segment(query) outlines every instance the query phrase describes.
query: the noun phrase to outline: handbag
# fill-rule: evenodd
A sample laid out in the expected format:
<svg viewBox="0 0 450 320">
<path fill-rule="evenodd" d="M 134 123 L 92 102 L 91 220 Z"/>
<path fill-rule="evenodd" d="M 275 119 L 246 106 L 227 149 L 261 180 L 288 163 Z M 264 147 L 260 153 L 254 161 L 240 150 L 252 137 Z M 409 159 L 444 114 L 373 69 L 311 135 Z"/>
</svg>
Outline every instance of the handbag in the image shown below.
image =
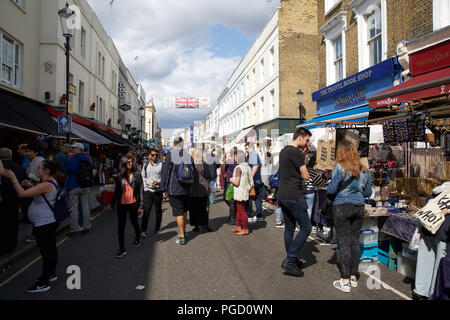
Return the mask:
<svg viewBox="0 0 450 320">
<path fill-rule="evenodd" d="M 339 188 L 338 192 L 334 195 L 327 193 L 326 199 L 323 206 L 320 211 L 320 215 L 321 214 L 327 218 L 330 219 L 332 218 L 332 209 L 333 203 L 337 195 L 349 186 L 356 178 L 357 177 L 352 176 L 352 177 L 345 181 L 343 185 Z"/>
<path fill-rule="evenodd" d="M 230 201 L 234 199 L 234 185 L 231 183 L 230 183 L 226 191 L 225 198 L 225 200 Z"/>
<path fill-rule="evenodd" d="M 256 196 L 256 191 L 254 187 L 251 187 L 249 194 L 250 198 L 255 198 Z"/>
</svg>

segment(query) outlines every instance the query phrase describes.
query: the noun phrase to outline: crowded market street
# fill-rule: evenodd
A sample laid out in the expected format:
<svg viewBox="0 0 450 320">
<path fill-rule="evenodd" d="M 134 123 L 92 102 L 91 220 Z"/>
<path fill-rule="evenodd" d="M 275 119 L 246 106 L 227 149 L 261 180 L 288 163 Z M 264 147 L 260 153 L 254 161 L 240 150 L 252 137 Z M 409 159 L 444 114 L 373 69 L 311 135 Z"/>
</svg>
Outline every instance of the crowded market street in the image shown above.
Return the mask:
<svg viewBox="0 0 450 320">
<path fill-rule="evenodd" d="M 274 206 L 264 204 L 265 221 L 250 225 L 251 234 L 246 237 L 238 237 L 231 232 L 232 226 L 227 224 L 228 208 L 220 198 L 211 208 L 210 225 L 214 232 L 199 234 L 192 231 L 192 227 L 187 227 L 187 244 L 181 247 L 175 243 L 177 234 L 175 222 L 168 202 L 163 203 L 163 219 L 160 234 L 152 234 L 144 240 L 141 247 L 132 247 L 132 227 L 128 224 L 126 244 L 129 253 L 122 259 L 115 259 L 117 219 L 115 213 L 100 214 L 93 222 L 93 227 L 90 233 L 69 239 L 64 234 L 57 239 L 60 260 L 57 269 L 58 280 L 52 285 L 52 290 L 38 294 L 25 292 L 26 288 L 40 271 L 42 261 L 37 252 L 23 259 L 6 272 L 0 274 L 0 299 L 46 300 L 50 299 L 85 300 L 111 299 L 128 300 L 348 300 L 410 300 L 411 281 L 380 264 L 381 289 L 376 289 L 376 282 L 370 280 L 367 274 L 362 273 L 358 288 L 349 294 L 330 289 L 331 283 L 338 275 L 335 254 L 336 246 L 324 242 L 312 232 L 299 256 L 304 260 L 304 277 L 297 278 L 284 275 L 280 265 L 284 257 L 283 238 L 284 230 L 275 228 Z M 81 289 L 68 289 L 67 282 L 72 273 L 67 273 L 67 268 L 72 265 L 79 266 L 81 275 Z M 150 230 L 155 222 L 151 219 Z"/>
</svg>

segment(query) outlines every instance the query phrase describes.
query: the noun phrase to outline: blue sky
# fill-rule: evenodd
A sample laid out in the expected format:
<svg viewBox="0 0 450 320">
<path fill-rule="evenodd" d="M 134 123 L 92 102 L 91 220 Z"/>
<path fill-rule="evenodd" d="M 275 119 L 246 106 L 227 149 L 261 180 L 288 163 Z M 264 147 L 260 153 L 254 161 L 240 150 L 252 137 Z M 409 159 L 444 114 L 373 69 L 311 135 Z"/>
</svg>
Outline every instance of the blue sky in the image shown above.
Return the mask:
<svg viewBox="0 0 450 320">
<path fill-rule="evenodd" d="M 148 99 L 154 98 L 158 124 L 163 129 L 185 128 L 197 120 L 202 120 L 209 110 L 190 110 L 168 109 L 164 107 L 164 97 L 188 96 L 193 97 L 210 97 L 213 106 L 220 92 L 236 67 L 279 5 L 280 0 L 163 0 L 114 0 L 113 7 L 109 6 L 110 0 L 88 0 L 106 30 L 111 36 L 124 62 L 137 82 L 143 85 Z M 135 60 L 136 55 L 140 58 Z"/>
</svg>

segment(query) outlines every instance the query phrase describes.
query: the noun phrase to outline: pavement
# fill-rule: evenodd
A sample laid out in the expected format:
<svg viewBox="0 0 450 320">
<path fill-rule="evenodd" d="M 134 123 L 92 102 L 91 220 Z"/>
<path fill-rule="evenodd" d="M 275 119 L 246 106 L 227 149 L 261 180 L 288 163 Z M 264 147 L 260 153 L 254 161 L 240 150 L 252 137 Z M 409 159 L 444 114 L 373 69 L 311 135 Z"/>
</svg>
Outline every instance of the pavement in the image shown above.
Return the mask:
<svg viewBox="0 0 450 320">
<path fill-rule="evenodd" d="M 33 228 L 31 223 L 26 223 L 20 222 L 18 232 L 18 241 L 17 246 L 14 251 L 10 254 L 6 254 L 0 255 L 0 273 L 4 272 L 11 268 L 13 264 L 17 262 L 21 259 L 33 253 L 38 252 L 37 246 L 35 242 L 30 243 L 24 242 L 31 234 Z M 99 204 L 96 199 L 95 195 L 96 195 L 101 186 L 96 185 L 91 188 L 92 192 L 90 194 L 90 203 L 92 208 L 96 208 Z M 66 233 L 70 226 L 69 218 L 66 221 L 62 222 L 57 230 L 57 235 L 60 235 Z"/>
<path fill-rule="evenodd" d="M 117 219 L 115 213 L 104 213 L 96 216 L 91 232 L 75 238 L 69 238 L 62 234 L 58 237 L 58 255 L 57 280 L 47 292 L 30 294 L 25 291 L 40 274 L 42 263 L 38 252 L 32 253 L 15 262 L 8 270 L 0 274 L 0 299 L 17 300 L 97 300 L 102 299 L 119 300 L 410 300 L 412 281 L 380 264 L 379 276 L 380 282 L 374 281 L 369 274 L 362 274 L 357 288 L 352 288 L 351 293 L 344 293 L 332 287 L 332 281 L 339 278 L 336 262 L 336 246 L 325 243 L 312 232 L 299 256 L 304 262 L 303 270 L 304 276 L 300 278 L 284 275 L 280 265 L 285 256 L 283 229 L 275 228 L 274 206 L 264 204 L 265 221 L 250 224 L 250 236 L 237 236 L 230 231 L 234 227 L 227 224 L 228 207 L 220 198 L 212 205 L 210 213 L 210 225 L 212 232 L 201 234 L 193 232 L 191 226 L 187 226 L 187 244 L 183 246 L 176 244 L 177 227 L 168 202 L 163 203 L 163 218 L 161 231 L 157 234 L 152 233 L 144 240 L 141 247 L 132 246 L 134 239 L 133 230 L 128 220 L 125 234 L 128 254 L 122 258 L 115 258 L 115 253 L 118 248 L 117 231 Z M 72 281 L 73 266 L 79 270 L 80 287 L 72 290 L 68 284 Z M 153 216 L 148 230 L 153 230 L 155 221 Z"/>
</svg>

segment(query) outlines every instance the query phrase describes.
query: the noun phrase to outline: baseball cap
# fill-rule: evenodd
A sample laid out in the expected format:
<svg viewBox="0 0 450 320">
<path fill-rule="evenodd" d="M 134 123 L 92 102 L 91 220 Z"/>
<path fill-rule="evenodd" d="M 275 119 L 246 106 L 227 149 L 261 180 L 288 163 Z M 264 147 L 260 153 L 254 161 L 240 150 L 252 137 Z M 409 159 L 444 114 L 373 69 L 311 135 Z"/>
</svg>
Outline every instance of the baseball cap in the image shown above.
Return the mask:
<svg viewBox="0 0 450 320">
<path fill-rule="evenodd" d="M 62 145 L 62 148 L 65 148 L 70 149 L 71 145 L 67 143 L 66 143 Z"/>
<path fill-rule="evenodd" d="M 81 150 L 85 149 L 84 148 L 83 144 L 79 143 L 74 143 L 76 144 L 73 144 L 69 147 L 74 148 L 79 148 Z"/>
<path fill-rule="evenodd" d="M 80 143 L 83 145 L 83 149 L 84 151 L 88 151 L 89 149 L 89 145 L 86 143 Z"/>
</svg>

